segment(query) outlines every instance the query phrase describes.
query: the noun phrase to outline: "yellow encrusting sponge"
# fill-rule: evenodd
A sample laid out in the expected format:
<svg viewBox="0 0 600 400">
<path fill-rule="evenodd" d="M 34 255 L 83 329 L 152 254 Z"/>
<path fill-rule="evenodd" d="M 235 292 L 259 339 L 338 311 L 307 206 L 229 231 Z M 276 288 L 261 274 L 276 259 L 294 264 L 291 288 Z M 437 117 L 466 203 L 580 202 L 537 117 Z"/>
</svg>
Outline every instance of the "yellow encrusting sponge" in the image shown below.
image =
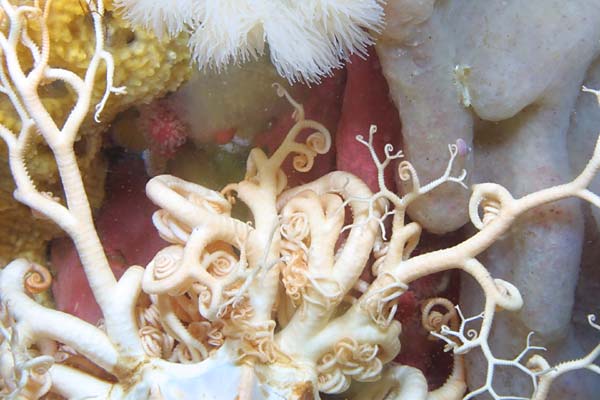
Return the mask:
<svg viewBox="0 0 600 400">
<path fill-rule="evenodd" d="M 115 65 L 114 86 L 126 86 L 126 94 L 110 97 L 100 116 L 100 124 L 93 121 L 93 110 L 87 116 L 80 129 L 77 146 L 77 155 L 92 205 L 98 207 L 102 200 L 105 168 L 99 152 L 102 143 L 101 136 L 118 113 L 134 105 L 149 102 L 174 90 L 190 76 L 190 66 L 186 34 L 160 40 L 151 33 L 143 31 L 133 31 L 128 23 L 115 12 L 111 1 L 106 1 L 105 25 L 107 49 L 113 56 Z M 0 265 L 20 255 L 27 254 L 35 259 L 43 257 L 46 242 L 61 231 L 53 224 L 39 221 L 31 222 L 31 213 L 27 208 L 12 199 L 13 183 L 8 168 L 6 148 L 2 142 L 0 146 L 0 178 L 0 202 Z M 95 37 L 90 11 L 84 1 L 64 0 L 53 0 L 48 21 L 51 46 L 49 66 L 69 69 L 83 78 L 94 50 Z M 39 187 L 60 196 L 61 192 L 55 163 L 49 150 L 38 137 L 28 153 L 28 166 L 30 174 Z M 75 97 L 70 88 L 61 83 L 48 83 L 38 93 L 52 117 L 61 125 L 73 107 Z M 13 131 L 18 131 L 21 123 L 9 100 L 3 97 L 0 101 L 0 122 Z M 105 89 L 105 75 L 103 65 L 96 78 L 93 105 L 99 101 Z M 20 49 L 20 61 L 24 66 L 31 63 L 31 53 L 21 45 Z M 30 34 L 35 40 L 40 28 L 36 26 L 30 26 Z M 15 217 L 19 218 L 20 224 L 14 224 Z M 7 29 L 0 21 L 0 29 Z"/>
</svg>

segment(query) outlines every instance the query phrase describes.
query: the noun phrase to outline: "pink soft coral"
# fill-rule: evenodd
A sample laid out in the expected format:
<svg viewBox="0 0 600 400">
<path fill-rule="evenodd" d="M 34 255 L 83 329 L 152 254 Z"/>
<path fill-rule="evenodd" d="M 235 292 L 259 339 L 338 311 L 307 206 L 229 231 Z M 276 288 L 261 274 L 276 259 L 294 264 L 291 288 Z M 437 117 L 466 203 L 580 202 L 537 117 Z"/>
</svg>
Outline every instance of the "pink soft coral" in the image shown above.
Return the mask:
<svg viewBox="0 0 600 400">
<path fill-rule="evenodd" d="M 164 157 L 169 158 L 173 156 L 178 148 L 186 142 L 188 134 L 186 126 L 181 120 L 166 100 L 159 100 L 148 105 L 142 108 L 140 118 L 141 125 L 149 143 L 150 149 L 155 152 Z"/>
</svg>

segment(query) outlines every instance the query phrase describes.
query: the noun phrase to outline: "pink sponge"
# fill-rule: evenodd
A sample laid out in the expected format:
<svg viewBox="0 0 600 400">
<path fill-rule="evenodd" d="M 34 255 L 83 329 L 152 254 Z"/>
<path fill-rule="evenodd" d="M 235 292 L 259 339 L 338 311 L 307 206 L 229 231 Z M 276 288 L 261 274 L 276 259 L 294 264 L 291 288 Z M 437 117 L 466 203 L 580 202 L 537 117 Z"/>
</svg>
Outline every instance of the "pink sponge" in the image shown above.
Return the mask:
<svg viewBox="0 0 600 400">
<path fill-rule="evenodd" d="M 381 159 L 383 159 L 383 151 L 385 144 L 392 144 L 396 151 L 401 149 L 401 125 L 398 112 L 388 95 L 389 91 L 387 83 L 382 74 L 380 64 L 375 51 L 372 47 L 369 52 L 369 58 L 363 59 L 355 55 L 350 57 L 350 61 L 347 65 L 347 81 L 345 89 L 341 116 L 335 138 L 337 155 L 336 162 L 338 170 L 350 172 L 361 178 L 374 192 L 378 192 L 377 175 L 377 170 L 367 147 L 357 141 L 355 136 L 360 135 L 368 141 L 370 125 L 377 125 L 377 131 L 373 139 L 373 146 Z M 390 165 L 385 172 L 386 183 L 388 188 L 394 192 L 395 187 L 393 178 L 395 171 L 394 165 Z"/>
</svg>

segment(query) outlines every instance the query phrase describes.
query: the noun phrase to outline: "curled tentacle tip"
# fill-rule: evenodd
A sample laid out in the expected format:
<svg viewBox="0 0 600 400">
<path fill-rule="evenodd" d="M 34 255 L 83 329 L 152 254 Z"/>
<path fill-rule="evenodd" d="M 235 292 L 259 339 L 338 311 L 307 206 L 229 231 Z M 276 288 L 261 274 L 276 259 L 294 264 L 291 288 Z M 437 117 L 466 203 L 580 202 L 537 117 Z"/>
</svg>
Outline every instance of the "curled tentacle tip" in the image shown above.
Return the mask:
<svg viewBox="0 0 600 400">
<path fill-rule="evenodd" d="M 520 309 L 523 305 L 523 301 L 522 297 L 518 288 L 509 282 L 501 279 L 494 279 L 494 282 L 499 293 L 500 297 L 497 302 L 498 307 L 508 310 L 512 311 L 516 311 Z"/>
<path fill-rule="evenodd" d="M 455 144 L 449 144 L 448 147 L 449 152 L 450 156 L 450 163 L 452 163 L 458 154 L 459 153 L 458 146 Z"/>
<path fill-rule="evenodd" d="M 514 200 L 512 196 L 503 186 L 490 183 L 472 185 L 472 194 L 470 198 L 468 208 L 471 221 L 476 228 L 480 230 L 488 223 L 501 214 L 503 208 L 507 206 Z M 481 205 L 483 208 L 483 219 L 479 214 L 479 209 Z"/>
<path fill-rule="evenodd" d="M 319 131 L 315 132 L 308 137 L 306 141 L 307 146 L 314 151 L 319 154 L 323 154 L 327 153 L 330 149 L 331 145 L 331 137 L 328 131 L 324 130 L 325 131 Z"/>
<path fill-rule="evenodd" d="M 49 288 L 52 281 L 52 277 L 48 269 L 38 264 L 32 263 L 30 269 L 29 273 L 25 279 L 25 288 L 29 293 L 33 294 L 37 294 L 43 292 Z"/>
<path fill-rule="evenodd" d="M 170 292 L 176 290 L 186 279 L 187 275 L 185 269 L 182 264 L 183 251 L 183 247 L 179 245 L 173 245 L 160 250 L 150 262 L 145 269 L 142 281 L 142 288 L 146 293 L 155 294 Z"/>
<path fill-rule="evenodd" d="M 276 89 L 276 92 L 278 96 L 282 97 L 286 91 L 285 90 L 282 85 L 276 82 L 272 84 L 272 87 Z"/>
<path fill-rule="evenodd" d="M 600 330 L 600 324 L 596 323 L 596 315 L 592 314 L 587 315 L 588 323 L 593 327 L 598 330 Z"/>
<path fill-rule="evenodd" d="M 307 172 L 311 169 L 313 165 L 314 157 L 312 157 L 306 154 L 300 154 L 293 157 L 292 166 L 293 164 L 294 169 L 300 172 Z"/>
</svg>

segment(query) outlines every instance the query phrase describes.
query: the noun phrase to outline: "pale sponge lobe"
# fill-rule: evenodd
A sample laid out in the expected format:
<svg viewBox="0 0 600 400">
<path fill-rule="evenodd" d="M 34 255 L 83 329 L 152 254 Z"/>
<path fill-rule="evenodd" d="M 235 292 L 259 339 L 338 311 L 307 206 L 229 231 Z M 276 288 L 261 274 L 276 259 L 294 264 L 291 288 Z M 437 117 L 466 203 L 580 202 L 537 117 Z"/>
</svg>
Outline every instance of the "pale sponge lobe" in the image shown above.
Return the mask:
<svg viewBox="0 0 600 400">
<path fill-rule="evenodd" d="M 371 32 L 379 33 L 383 26 L 383 0 L 310 0 L 299 2 L 284 2 L 277 0 L 208 0 L 200 1 L 182 0 L 170 1 L 148 0 L 117 0 L 116 5 L 123 10 L 123 15 L 134 24 L 153 31 L 158 35 L 175 35 L 187 30 L 191 33 L 189 45 L 194 60 L 200 69 L 209 68 L 219 70 L 231 63 L 238 64 L 263 55 L 268 44 L 272 61 L 280 74 L 290 81 L 319 82 L 321 77 L 329 75 L 353 54 L 366 55 L 366 48 L 373 43 Z"/>
</svg>

